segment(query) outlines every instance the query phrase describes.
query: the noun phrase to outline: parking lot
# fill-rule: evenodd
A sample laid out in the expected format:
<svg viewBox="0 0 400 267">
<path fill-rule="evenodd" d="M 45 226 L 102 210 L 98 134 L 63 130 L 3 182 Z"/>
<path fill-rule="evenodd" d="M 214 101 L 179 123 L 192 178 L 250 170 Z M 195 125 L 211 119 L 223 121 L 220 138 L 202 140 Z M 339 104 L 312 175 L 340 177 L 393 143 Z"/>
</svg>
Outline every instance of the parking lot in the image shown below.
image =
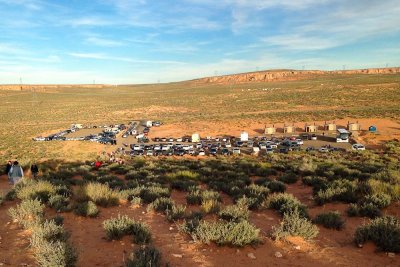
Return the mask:
<svg viewBox="0 0 400 267">
<path fill-rule="evenodd" d="M 79 124 L 79 128 L 73 126 L 69 129 L 49 137 L 41 138 L 35 141 L 50 141 L 55 140 L 74 141 L 90 141 L 113 145 L 115 153 L 133 156 L 182 156 L 186 155 L 199 156 L 222 155 L 238 155 L 242 154 L 253 155 L 262 155 L 276 153 L 286 153 L 303 150 L 308 151 L 317 151 L 322 153 L 329 152 L 344 151 L 352 148 L 351 143 L 336 143 L 336 134 L 327 132 L 322 134 L 307 134 L 303 133 L 295 135 L 283 134 L 256 136 L 246 137 L 244 141 L 242 137 L 228 135 L 202 138 L 193 141 L 191 136 L 171 137 L 172 136 L 157 137 L 157 130 L 161 123 L 159 122 L 143 121 L 135 120 L 126 124 L 102 125 L 86 127 Z"/>
</svg>

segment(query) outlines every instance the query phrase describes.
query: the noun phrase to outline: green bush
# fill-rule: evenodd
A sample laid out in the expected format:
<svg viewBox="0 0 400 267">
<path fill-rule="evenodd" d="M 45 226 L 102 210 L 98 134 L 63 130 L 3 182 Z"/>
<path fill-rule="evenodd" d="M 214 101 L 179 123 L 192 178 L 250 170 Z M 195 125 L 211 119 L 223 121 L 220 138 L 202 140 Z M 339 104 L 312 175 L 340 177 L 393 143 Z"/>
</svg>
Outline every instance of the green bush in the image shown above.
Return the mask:
<svg viewBox="0 0 400 267">
<path fill-rule="evenodd" d="M 353 216 L 358 216 L 365 217 L 374 218 L 378 217 L 382 215 L 382 213 L 379 208 L 375 205 L 371 203 L 357 204 L 353 204 L 352 202 L 349 207 L 346 212 L 347 212 L 348 216 L 352 217 Z"/>
<path fill-rule="evenodd" d="M 368 224 L 361 226 L 356 229 L 354 240 L 359 246 L 368 241 L 373 241 L 378 247 L 384 251 L 392 252 L 396 253 L 400 252 L 400 221 L 398 218 L 391 216 L 386 216 L 375 219 Z"/>
<path fill-rule="evenodd" d="M 152 247 L 143 247 L 145 248 L 140 248 L 135 250 L 134 253 L 134 258 L 132 259 L 128 259 L 128 260 L 125 266 L 128 267 L 158 267 L 162 264 L 160 263 L 161 259 L 161 253 L 156 249 Z"/>
<path fill-rule="evenodd" d="M 29 199 L 28 200 L 24 200 L 18 205 L 14 208 L 9 208 L 9 213 L 13 220 L 15 220 L 21 225 L 26 228 L 28 228 L 43 220 L 44 214 L 44 210 L 45 206 L 38 200 L 37 199 L 33 200 Z"/>
<path fill-rule="evenodd" d="M 32 235 L 30 240 L 31 244 L 33 247 L 37 247 L 41 245 L 41 243 L 46 242 L 54 242 L 58 240 L 62 241 L 66 241 L 67 237 L 67 235 L 63 227 L 59 225 L 58 226 L 54 220 L 47 220 L 42 223 L 35 224 L 32 228 Z"/>
<path fill-rule="evenodd" d="M 288 173 L 287 173 L 279 177 L 278 180 L 284 183 L 291 184 L 296 183 L 299 179 L 298 175 L 294 173 L 290 172 Z"/>
<path fill-rule="evenodd" d="M 172 208 L 175 204 L 173 200 L 171 198 L 161 197 L 159 198 L 158 198 L 149 205 L 148 205 L 147 209 L 148 211 L 153 210 L 159 212 L 164 212 L 168 209 L 172 209 Z"/>
<path fill-rule="evenodd" d="M 162 187 L 158 185 L 154 185 L 152 186 L 145 187 L 141 190 L 140 195 L 141 199 L 146 203 L 150 203 L 154 201 L 158 198 L 163 197 L 170 197 L 170 191 L 168 188 Z"/>
<path fill-rule="evenodd" d="M 49 206 L 57 211 L 61 211 L 60 212 L 64 211 L 68 211 L 69 209 L 68 204 L 69 206 L 69 198 L 61 195 L 54 195 L 50 197 L 48 202 Z"/>
<path fill-rule="evenodd" d="M 167 174 L 167 176 L 166 176 L 169 181 L 182 180 L 198 180 L 200 177 L 201 176 L 197 173 L 191 171 L 185 170 L 181 171 L 178 171 L 174 173 Z"/>
<path fill-rule="evenodd" d="M 98 215 L 99 211 L 95 203 L 91 201 L 87 201 L 89 202 L 77 203 L 76 203 L 74 211 L 75 214 L 80 216 L 89 217 L 95 217 Z"/>
<path fill-rule="evenodd" d="M 218 214 L 220 218 L 225 220 L 227 221 L 231 221 L 238 222 L 242 220 L 248 220 L 249 216 L 249 212 L 248 207 L 247 205 L 240 205 L 236 204 L 238 205 L 233 205 L 227 206 L 222 210 Z"/>
<path fill-rule="evenodd" d="M 357 201 L 356 188 L 356 183 L 348 180 L 338 179 L 340 180 L 336 180 L 329 184 L 327 189 L 319 191 L 314 198 L 318 205 L 322 205 L 328 202 L 335 201 L 342 201 L 348 203 L 352 203 Z"/>
<path fill-rule="evenodd" d="M 107 220 L 103 221 L 103 228 L 105 229 L 107 237 L 110 240 L 119 239 L 126 235 L 132 235 L 133 239 L 136 244 L 143 244 L 148 243 L 151 239 L 151 234 L 149 229 L 147 225 L 143 224 L 144 223 L 137 222 L 125 215 L 125 216 L 118 215 L 118 218 L 111 218 Z"/>
<path fill-rule="evenodd" d="M 173 205 L 171 209 L 164 210 L 167 217 L 168 221 L 173 222 L 177 220 L 181 219 L 185 217 L 186 206 L 180 205 Z"/>
<path fill-rule="evenodd" d="M 224 221 L 212 222 L 193 220 L 187 221 L 182 225 L 180 226 L 180 230 L 187 233 L 191 235 L 194 240 L 199 240 L 204 243 L 209 244 L 210 242 L 214 242 L 219 245 L 230 245 L 242 247 L 246 245 L 258 243 L 260 241 L 259 234 L 260 230 L 256 228 L 247 221 L 244 220 L 236 223 L 232 221 L 228 222 Z"/>
<path fill-rule="evenodd" d="M 132 199 L 130 201 L 131 205 L 141 205 L 142 203 L 142 201 L 140 197 L 132 197 Z"/>
<path fill-rule="evenodd" d="M 209 190 L 200 190 L 200 189 L 196 187 L 193 187 L 189 188 L 189 193 L 186 197 L 187 203 L 190 205 L 199 205 L 205 202 L 207 202 L 211 200 L 214 200 L 218 202 L 221 201 L 221 197 L 219 193 L 215 191 Z"/>
<path fill-rule="evenodd" d="M 344 225 L 344 221 L 341 217 L 339 212 L 335 211 L 337 212 L 330 212 L 318 214 L 314 219 L 313 221 L 314 223 L 323 225 L 326 228 L 338 230 L 342 229 Z"/>
<path fill-rule="evenodd" d="M 281 193 L 285 192 L 286 188 L 286 186 L 283 182 L 274 180 L 266 184 L 267 188 L 269 189 L 271 193 Z"/>
<path fill-rule="evenodd" d="M 380 209 L 384 208 L 389 206 L 391 202 L 391 198 L 390 195 L 382 193 L 378 193 L 378 194 L 369 195 L 365 196 L 364 200 L 362 201 L 365 203 L 370 203 L 379 208 Z"/>
<path fill-rule="evenodd" d="M 254 184 L 252 184 L 247 186 L 243 189 L 243 193 L 239 195 L 240 197 L 245 196 L 250 199 L 249 204 L 249 209 L 258 209 L 266 199 L 270 191 L 267 187 Z"/>
<path fill-rule="evenodd" d="M 90 200 L 103 207 L 106 207 L 118 205 L 119 201 L 118 197 L 120 196 L 106 185 L 99 183 L 90 183 L 86 185 L 85 185 L 83 189 L 83 192 L 86 197 Z"/>
<path fill-rule="evenodd" d="M 221 206 L 220 202 L 215 199 L 205 199 L 207 200 L 203 200 L 201 206 L 201 210 L 205 213 L 209 214 L 210 213 L 217 213 L 220 209 Z"/>
<path fill-rule="evenodd" d="M 35 258 L 39 266 L 44 267 L 51 267 L 58 266 L 71 267 L 75 266 L 75 263 L 77 259 L 77 254 L 73 247 L 70 244 L 63 241 L 58 240 L 53 242 L 43 242 L 35 248 Z"/>
<path fill-rule="evenodd" d="M 301 217 L 308 218 L 308 214 L 306 208 L 306 206 L 304 205 L 296 198 L 293 195 L 285 193 L 277 193 L 279 194 L 274 194 L 269 197 L 264 205 L 268 208 L 274 209 L 276 210 L 282 215 L 293 212 L 295 210 L 297 210 Z"/>
<path fill-rule="evenodd" d="M 56 194 L 56 190 L 57 190 L 56 186 L 47 181 L 43 181 L 41 180 L 37 181 L 31 180 L 24 180 L 26 181 L 22 182 L 20 187 L 16 188 L 16 197 L 22 200 L 33 199 L 38 199 L 43 203 L 47 203 L 47 202 L 52 195 Z"/>
<path fill-rule="evenodd" d="M 190 180 L 173 180 L 171 183 L 171 188 L 174 189 L 181 191 L 189 191 L 190 188 L 198 185 L 198 182 Z"/>
<path fill-rule="evenodd" d="M 294 210 L 284 214 L 283 219 L 279 227 L 273 227 L 273 231 L 272 235 L 276 240 L 283 238 L 287 236 L 298 236 L 302 237 L 306 240 L 312 239 L 318 235 L 319 231 L 318 227 L 312 224 L 308 219 L 304 218 L 301 213 L 298 209 L 294 209 Z"/>
</svg>

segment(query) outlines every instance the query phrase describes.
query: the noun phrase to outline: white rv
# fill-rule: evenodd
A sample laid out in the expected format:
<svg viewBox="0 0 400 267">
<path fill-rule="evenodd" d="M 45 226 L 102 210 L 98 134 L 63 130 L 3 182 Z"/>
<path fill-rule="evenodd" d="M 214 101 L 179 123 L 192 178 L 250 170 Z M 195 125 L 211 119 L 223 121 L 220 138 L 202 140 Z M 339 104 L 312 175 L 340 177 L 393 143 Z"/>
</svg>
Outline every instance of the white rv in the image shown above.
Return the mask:
<svg viewBox="0 0 400 267">
<path fill-rule="evenodd" d="M 192 136 L 191 140 L 193 143 L 197 143 L 200 142 L 200 135 L 198 133 L 194 133 Z"/>
<path fill-rule="evenodd" d="M 241 132 L 240 139 L 242 142 L 247 142 L 249 137 L 247 132 Z"/>
</svg>

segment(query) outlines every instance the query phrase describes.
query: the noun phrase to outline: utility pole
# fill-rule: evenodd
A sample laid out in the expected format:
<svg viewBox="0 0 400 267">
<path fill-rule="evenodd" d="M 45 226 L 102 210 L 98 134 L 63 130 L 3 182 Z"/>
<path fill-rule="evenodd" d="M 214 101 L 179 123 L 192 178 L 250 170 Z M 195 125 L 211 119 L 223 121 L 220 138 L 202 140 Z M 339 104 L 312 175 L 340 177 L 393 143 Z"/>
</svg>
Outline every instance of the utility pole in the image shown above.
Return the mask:
<svg viewBox="0 0 400 267">
<path fill-rule="evenodd" d="M 20 77 L 20 89 L 22 92 L 22 77 Z"/>
</svg>

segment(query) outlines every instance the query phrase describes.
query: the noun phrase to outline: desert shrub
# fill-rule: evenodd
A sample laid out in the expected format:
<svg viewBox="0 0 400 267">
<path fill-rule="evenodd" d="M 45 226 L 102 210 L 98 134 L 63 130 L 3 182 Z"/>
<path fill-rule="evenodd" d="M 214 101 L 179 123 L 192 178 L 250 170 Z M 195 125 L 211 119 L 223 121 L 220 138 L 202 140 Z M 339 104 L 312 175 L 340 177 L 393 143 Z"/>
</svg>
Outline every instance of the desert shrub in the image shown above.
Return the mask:
<svg viewBox="0 0 400 267">
<path fill-rule="evenodd" d="M 171 183 L 171 188 L 174 189 L 181 191 L 188 191 L 190 187 L 197 186 L 198 184 L 198 182 L 190 180 L 173 180 Z"/>
<path fill-rule="evenodd" d="M 299 178 L 297 174 L 290 172 L 288 173 L 287 173 L 279 177 L 278 180 L 284 183 L 291 184 L 295 183 L 297 182 Z"/>
<path fill-rule="evenodd" d="M 186 197 L 187 203 L 190 205 L 199 205 L 206 201 L 212 200 L 219 201 L 221 200 L 221 197 L 219 193 L 215 191 L 209 190 L 200 190 L 199 188 L 195 187 L 190 187 L 189 189 L 189 193 Z"/>
<path fill-rule="evenodd" d="M 349 207 L 346 212 L 347 212 L 348 216 L 352 217 L 353 216 L 360 216 L 364 217 L 375 218 L 381 216 L 382 214 L 378 206 L 377 206 L 372 203 L 355 204 L 351 203 Z"/>
<path fill-rule="evenodd" d="M 220 202 L 215 199 L 205 199 L 207 200 L 203 200 L 201 206 L 201 210 L 205 213 L 217 213 L 220 209 L 221 205 Z"/>
<path fill-rule="evenodd" d="M 97 177 L 96 181 L 99 183 L 101 183 L 107 185 L 109 188 L 114 189 L 119 188 L 117 189 L 124 188 L 125 188 L 125 183 L 120 179 L 116 176 L 107 174 L 108 175 L 104 175 Z"/>
<path fill-rule="evenodd" d="M 96 205 L 93 201 L 87 201 L 89 202 L 77 203 L 75 204 L 74 213 L 77 215 L 87 217 L 95 217 L 98 215 L 99 211 Z"/>
<path fill-rule="evenodd" d="M 285 192 L 286 188 L 286 186 L 283 182 L 274 180 L 266 184 L 267 188 L 269 189 L 271 193 L 281 193 Z"/>
<path fill-rule="evenodd" d="M 167 210 L 167 209 L 171 209 L 174 205 L 175 204 L 173 200 L 171 198 L 161 197 L 159 198 L 158 198 L 150 204 L 148 205 L 147 209 L 148 211 L 153 210 L 159 212 L 163 212 Z"/>
<path fill-rule="evenodd" d="M 39 266 L 44 267 L 49 267 L 60 266 L 71 267 L 75 266 L 75 263 L 77 259 L 77 254 L 73 247 L 69 243 L 62 241 L 58 240 L 53 242 L 41 242 L 35 249 L 35 258 Z"/>
<path fill-rule="evenodd" d="M 317 176 L 306 176 L 302 178 L 302 183 L 306 185 L 314 187 L 313 188 L 313 193 L 315 194 L 322 190 L 326 190 L 327 188 L 328 180 L 325 178 Z"/>
<path fill-rule="evenodd" d="M 340 213 L 336 211 L 337 212 L 330 212 L 318 214 L 314 219 L 313 221 L 314 223 L 323 225 L 326 228 L 339 230 L 343 228 L 344 224 L 344 220 L 341 218 Z"/>
<path fill-rule="evenodd" d="M 61 195 L 54 195 L 50 197 L 48 202 L 49 206 L 56 210 L 57 211 L 68 211 L 69 209 L 68 204 L 69 206 L 69 198 Z"/>
<path fill-rule="evenodd" d="M 155 185 L 151 186 L 145 187 L 141 190 L 140 195 L 141 199 L 146 203 L 150 203 L 154 201 L 158 198 L 163 197 L 169 197 L 170 195 L 170 191 L 168 188 L 162 187 L 158 185 Z"/>
<path fill-rule="evenodd" d="M 24 200 L 18 205 L 14 208 L 9 208 L 9 213 L 13 220 L 17 220 L 19 224 L 26 228 L 30 227 L 38 222 L 42 221 L 44 216 L 44 210 L 45 206 L 38 200 L 37 199 L 33 200 L 29 199 L 28 200 Z"/>
<path fill-rule="evenodd" d="M 187 233 L 191 235 L 194 240 L 199 240 L 204 243 L 209 244 L 210 242 L 214 242 L 219 245 L 230 245 L 237 246 L 241 247 L 250 244 L 254 244 L 260 242 L 259 235 L 260 230 L 256 228 L 247 221 L 244 220 L 237 223 L 231 221 L 229 222 L 224 221 L 212 222 L 194 220 L 192 221 L 187 221 L 182 225 L 180 226 L 180 230 Z"/>
<path fill-rule="evenodd" d="M 39 199 L 42 203 L 46 203 L 52 195 L 56 194 L 56 187 L 52 184 L 50 182 L 46 181 L 39 180 L 39 181 L 28 180 L 21 183 L 21 187 L 18 188 L 16 192 L 17 198 L 18 198 L 22 200 L 31 199 Z"/>
<path fill-rule="evenodd" d="M 128 260 L 125 266 L 128 267 L 159 267 L 160 265 L 161 257 L 161 253 L 156 249 L 152 247 L 143 247 L 145 248 L 140 248 L 135 250 L 133 254 L 134 254 L 134 258 L 132 259 L 128 259 Z"/>
<path fill-rule="evenodd" d="M 167 217 L 168 221 L 172 222 L 183 218 L 185 217 L 186 206 L 180 205 L 173 205 L 170 209 L 166 209 L 165 212 L 165 213 Z"/>
<path fill-rule="evenodd" d="M 140 197 L 132 197 L 130 201 L 131 205 L 141 205 L 142 203 L 142 201 Z"/>
<path fill-rule="evenodd" d="M 292 210 L 292 211 L 285 213 L 283 219 L 279 227 L 273 227 L 273 232 L 272 234 L 274 238 L 278 240 L 287 236 L 298 236 L 302 237 L 306 240 L 310 240 L 318 235 L 319 231 L 318 227 L 312 224 L 308 219 L 304 218 L 302 214 L 296 209 Z"/>
<path fill-rule="evenodd" d="M 108 187 L 107 185 L 99 183 L 88 183 L 88 184 L 84 186 L 83 191 L 84 189 L 84 193 L 87 197 L 89 199 L 99 205 L 104 207 L 113 206 L 117 205 L 119 203 L 118 194 Z"/>
<path fill-rule="evenodd" d="M 174 173 L 167 174 L 167 176 L 166 176 L 169 181 L 180 180 L 198 180 L 200 177 L 201 176 L 197 173 L 191 171 L 185 170 L 181 170 L 183 171 L 178 171 Z"/>
<path fill-rule="evenodd" d="M 267 208 L 275 209 L 276 210 L 282 215 L 286 213 L 290 213 L 296 210 L 301 217 L 307 218 L 308 216 L 306 208 L 306 206 L 304 205 L 296 198 L 293 195 L 285 193 L 277 193 L 279 194 L 274 194 L 270 196 L 264 204 Z"/>
<path fill-rule="evenodd" d="M 389 206 L 391 202 L 391 198 L 390 195 L 382 193 L 378 193 L 378 194 L 369 195 L 365 196 L 363 202 L 366 203 L 370 203 L 376 206 L 380 209 L 384 208 Z"/>
<path fill-rule="evenodd" d="M 378 180 L 374 179 L 368 179 L 368 184 L 371 189 L 373 194 L 386 194 L 391 196 L 392 200 L 396 200 L 399 201 L 400 199 L 400 183 L 392 184 Z"/>
<path fill-rule="evenodd" d="M 243 195 L 252 200 L 249 206 L 249 209 L 258 209 L 265 200 L 268 195 L 270 191 L 267 187 L 253 184 L 246 186 L 243 191 Z"/>
<path fill-rule="evenodd" d="M 242 220 L 248 220 L 249 216 L 249 212 L 248 207 L 247 205 L 240 205 L 236 204 L 238 205 L 233 205 L 227 206 L 222 210 L 218 214 L 220 218 L 225 220 L 230 221 L 238 222 Z"/>
<path fill-rule="evenodd" d="M 105 229 L 107 237 L 110 240 L 119 239 L 126 235 L 132 235 L 133 239 L 136 244 L 143 244 L 148 243 L 151 239 L 151 233 L 147 225 L 143 224 L 144 223 L 137 222 L 127 216 L 118 215 L 118 218 L 111 218 L 107 220 L 103 221 L 103 228 Z"/>
<path fill-rule="evenodd" d="M 56 216 L 50 219 L 52 222 L 53 220 L 56 225 L 61 225 L 59 226 L 63 225 L 64 219 L 65 218 L 60 215 L 56 215 Z"/>
<path fill-rule="evenodd" d="M 361 226 L 356 229 L 354 241 L 360 245 L 368 241 L 374 242 L 378 247 L 384 251 L 393 252 L 397 253 L 400 252 L 400 221 L 398 218 L 391 216 L 385 216 L 383 217 L 374 219 L 368 224 Z"/>
<path fill-rule="evenodd" d="M 5 197 L 4 198 L 5 200 L 12 201 L 16 199 L 16 197 L 17 197 L 15 188 L 12 189 L 6 193 Z"/>
<path fill-rule="evenodd" d="M 135 224 L 135 221 L 127 216 L 123 216 L 120 215 L 119 214 L 117 218 L 113 218 L 103 221 L 103 228 L 105 229 L 107 237 L 110 240 L 119 239 L 126 235 L 130 234 L 134 224 Z"/>
<path fill-rule="evenodd" d="M 39 223 L 34 225 L 32 228 L 32 235 L 30 241 L 32 246 L 34 247 L 38 247 L 43 242 L 54 242 L 58 240 L 62 241 L 66 241 L 67 237 L 67 235 L 63 227 L 59 225 L 53 220 L 46 220 L 42 223 Z"/>
<path fill-rule="evenodd" d="M 204 213 L 200 211 L 191 211 L 191 213 L 186 216 L 186 218 L 188 221 L 193 220 L 200 220 L 204 217 Z"/>
<path fill-rule="evenodd" d="M 336 180 L 329 184 L 327 189 L 319 191 L 314 198 L 318 205 L 322 205 L 328 202 L 335 201 L 342 201 L 348 203 L 357 202 L 356 187 L 356 183 L 348 180 L 338 179 L 340 180 Z"/>
</svg>

